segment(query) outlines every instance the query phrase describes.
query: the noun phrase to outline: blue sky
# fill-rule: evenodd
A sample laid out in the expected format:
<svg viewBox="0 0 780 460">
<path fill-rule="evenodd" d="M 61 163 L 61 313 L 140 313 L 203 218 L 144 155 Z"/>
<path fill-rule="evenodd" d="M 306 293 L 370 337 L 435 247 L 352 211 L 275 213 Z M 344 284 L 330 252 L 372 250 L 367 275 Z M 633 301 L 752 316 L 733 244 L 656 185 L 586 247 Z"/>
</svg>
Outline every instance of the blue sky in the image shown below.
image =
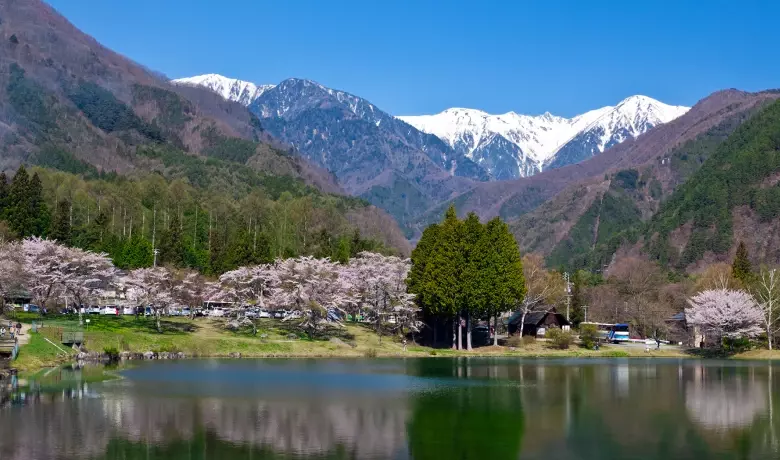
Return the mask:
<svg viewBox="0 0 780 460">
<path fill-rule="evenodd" d="M 276 83 L 288 77 L 303 77 L 362 96 L 394 115 L 434 113 L 449 107 L 478 108 L 492 113 L 515 112 L 536 114 L 548 111 L 565 117 L 616 102 L 632 94 L 644 94 L 670 104 L 689 105 L 717 89 L 734 87 L 751 91 L 780 87 L 780 36 L 776 31 L 780 2 L 760 1 L 598 1 L 576 0 L 567 1 L 353 0 L 322 1 L 294 0 L 138 0 L 128 1 L 48 0 L 71 21 L 105 45 L 173 78 L 213 72 L 260 83 Z"/>
</svg>

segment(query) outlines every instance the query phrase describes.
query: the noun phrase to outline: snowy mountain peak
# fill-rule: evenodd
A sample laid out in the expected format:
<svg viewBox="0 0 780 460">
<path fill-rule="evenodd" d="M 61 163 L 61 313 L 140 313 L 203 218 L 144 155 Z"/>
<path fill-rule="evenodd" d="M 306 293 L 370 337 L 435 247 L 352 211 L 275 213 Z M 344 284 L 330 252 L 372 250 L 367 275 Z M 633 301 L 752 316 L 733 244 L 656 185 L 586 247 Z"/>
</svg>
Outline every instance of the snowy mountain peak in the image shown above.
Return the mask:
<svg viewBox="0 0 780 460">
<path fill-rule="evenodd" d="M 499 115 L 492 115 L 479 110 L 460 108 L 447 109 L 436 115 L 402 116 L 398 118 L 423 131 L 437 136 L 461 153 L 481 163 L 507 165 L 506 155 L 512 155 L 516 164 L 516 171 L 504 171 L 503 175 L 490 170 L 494 177 L 501 178 L 523 177 L 551 167 L 558 167 L 585 159 L 629 138 L 633 138 L 660 124 L 668 122 L 684 114 L 690 108 L 667 105 L 644 95 L 635 95 L 624 99 L 615 106 L 608 106 L 593 110 L 569 119 L 546 112 L 540 115 L 532 116 L 510 112 Z M 500 142 L 496 143 L 496 136 L 500 137 Z"/>
<path fill-rule="evenodd" d="M 176 79 L 172 80 L 172 83 L 193 86 L 202 86 L 212 90 L 224 98 L 241 104 L 247 106 L 266 91 L 275 87 L 275 85 L 256 85 L 250 82 L 230 78 L 217 74 L 206 74 L 198 76 Z"/>
</svg>

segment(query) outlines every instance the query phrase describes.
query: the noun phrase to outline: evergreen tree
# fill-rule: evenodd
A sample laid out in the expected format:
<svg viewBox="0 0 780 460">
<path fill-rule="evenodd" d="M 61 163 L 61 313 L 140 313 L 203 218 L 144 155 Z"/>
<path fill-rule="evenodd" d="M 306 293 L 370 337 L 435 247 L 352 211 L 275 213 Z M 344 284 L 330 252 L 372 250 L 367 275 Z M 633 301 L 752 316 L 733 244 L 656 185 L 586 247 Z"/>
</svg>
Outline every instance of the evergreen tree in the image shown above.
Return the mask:
<svg viewBox="0 0 780 460">
<path fill-rule="evenodd" d="M 9 188 L 6 209 L 6 218 L 10 227 L 18 236 L 22 237 L 29 236 L 30 209 L 28 205 L 29 199 L 29 176 L 23 164 L 16 172 Z"/>
<path fill-rule="evenodd" d="M 66 200 L 61 200 L 57 205 L 52 222 L 52 226 L 50 230 L 49 237 L 63 244 L 68 245 L 72 244 L 72 231 L 70 221 L 70 203 Z"/>
<path fill-rule="evenodd" d="M 748 253 L 744 242 L 740 241 L 736 253 L 732 266 L 732 272 L 734 277 L 745 285 L 749 284 L 752 274 L 752 265 L 748 257 Z"/>
<path fill-rule="evenodd" d="M 411 255 L 412 266 L 409 273 L 407 281 L 407 288 L 409 292 L 415 294 L 415 300 L 420 308 L 425 312 L 429 313 L 433 311 L 430 274 L 428 270 L 431 256 L 438 242 L 438 236 L 440 228 L 439 224 L 432 224 L 424 230 L 421 237 Z"/>
<path fill-rule="evenodd" d="M 26 235 L 44 236 L 50 225 L 50 215 L 43 196 L 43 187 L 38 173 L 35 172 L 29 182 L 29 187 L 27 196 L 29 209 L 29 224 L 30 232 Z"/>
<path fill-rule="evenodd" d="M 481 284 L 485 285 L 487 313 L 494 321 L 494 328 L 497 334 L 498 318 L 502 313 L 513 310 L 522 302 L 525 295 L 526 289 L 521 255 L 516 240 L 505 223 L 497 217 L 487 223 L 485 234 L 480 251 L 483 255 L 483 266 L 480 275 L 486 280 Z M 494 344 L 497 344 L 497 340 L 494 336 Z"/>
<path fill-rule="evenodd" d="M 459 313 L 463 305 L 463 290 L 461 274 L 464 266 L 464 260 L 462 248 L 462 222 L 458 220 L 454 207 L 450 206 L 440 227 L 436 245 L 429 258 L 427 270 L 428 274 L 427 279 L 430 291 L 430 298 L 429 313 L 444 318 L 455 318 L 453 325 L 453 348 L 460 348 L 460 341 L 456 342 L 460 319 Z"/>
<path fill-rule="evenodd" d="M 172 214 L 169 229 L 162 233 L 159 247 L 160 251 L 159 256 L 159 264 L 170 264 L 179 267 L 183 267 L 186 257 L 186 250 L 183 239 L 179 217 L 177 213 Z"/>
<path fill-rule="evenodd" d="M 471 327 L 472 319 L 481 315 L 488 309 L 486 302 L 489 290 L 493 288 L 486 277 L 480 276 L 484 266 L 485 255 L 484 250 L 480 243 L 484 240 L 484 234 L 485 230 L 478 217 L 475 213 L 471 212 L 462 224 L 462 234 L 461 245 L 464 265 L 460 271 L 460 283 L 463 289 L 463 295 L 461 309 L 461 315 L 465 316 L 467 337 L 466 346 L 467 350 L 472 350 L 471 337 Z"/>
<path fill-rule="evenodd" d="M 339 238 L 334 252 L 332 256 L 332 260 L 343 264 L 349 263 L 348 262 L 351 254 L 350 249 L 351 247 L 349 239 L 346 237 Z"/>
</svg>

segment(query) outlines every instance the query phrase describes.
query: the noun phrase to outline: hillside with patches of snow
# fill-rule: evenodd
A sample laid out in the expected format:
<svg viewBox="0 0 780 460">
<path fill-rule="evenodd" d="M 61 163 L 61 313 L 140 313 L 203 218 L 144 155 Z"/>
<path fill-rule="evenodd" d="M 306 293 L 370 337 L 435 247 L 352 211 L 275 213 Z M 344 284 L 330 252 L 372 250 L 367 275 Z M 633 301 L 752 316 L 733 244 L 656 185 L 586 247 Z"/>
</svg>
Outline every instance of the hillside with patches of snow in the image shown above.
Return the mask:
<svg viewBox="0 0 780 460">
<path fill-rule="evenodd" d="M 587 112 L 569 119 L 547 113 L 537 116 L 522 115 L 514 112 L 498 115 L 493 115 L 474 109 L 451 108 L 435 115 L 397 117 L 426 133 L 435 135 L 461 153 L 489 171 L 492 177 L 498 179 L 507 179 L 530 176 L 546 169 L 559 167 L 584 160 L 624 140 L 638 136 L 654 126 L 671 121 L 685 113 L 690 108 L 665 104 L 645 96 L 631 96 L 613 107 L 609 106 Z"/>
<path fill-rule="evenodd" d="M 194 86 L 200 86 L 208 88 L 220 95 L 226 99 L 248 106 L 265 92 L 270 89 L 274 89 L 275 85 L 257 85 L 253 83 L 236 79 L 229 78 L 216 74 L 206 74 L 198 76 L 176 79 L 172 80 L 171 83 Z"/>
</svg>

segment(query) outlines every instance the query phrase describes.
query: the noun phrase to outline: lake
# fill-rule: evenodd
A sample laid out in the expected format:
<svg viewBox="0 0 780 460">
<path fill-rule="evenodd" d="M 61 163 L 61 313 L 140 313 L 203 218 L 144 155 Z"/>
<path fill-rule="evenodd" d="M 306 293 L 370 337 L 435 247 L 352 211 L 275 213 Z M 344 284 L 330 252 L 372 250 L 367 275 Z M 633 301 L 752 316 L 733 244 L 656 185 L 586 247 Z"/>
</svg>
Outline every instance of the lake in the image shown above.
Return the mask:
<svg viewBox="0 0 780 460">
<path fill-rule="evenodd" d="M 427 358 L 423 359 L 307 360 L 201 360 L 145 362 L 119 372 L 124 379 L 94 382 L 101 369 L 54 369 L 25 388 L 4 395 L 0 412 L 0 458 L 4 460 L 64 459 L 480 459 L 774 459 L 780 457 L 780 419 L 775 424 L 775 391 L 780 381 L 780 367 L 761 362 L 637 359 Z"/>
</svg>

